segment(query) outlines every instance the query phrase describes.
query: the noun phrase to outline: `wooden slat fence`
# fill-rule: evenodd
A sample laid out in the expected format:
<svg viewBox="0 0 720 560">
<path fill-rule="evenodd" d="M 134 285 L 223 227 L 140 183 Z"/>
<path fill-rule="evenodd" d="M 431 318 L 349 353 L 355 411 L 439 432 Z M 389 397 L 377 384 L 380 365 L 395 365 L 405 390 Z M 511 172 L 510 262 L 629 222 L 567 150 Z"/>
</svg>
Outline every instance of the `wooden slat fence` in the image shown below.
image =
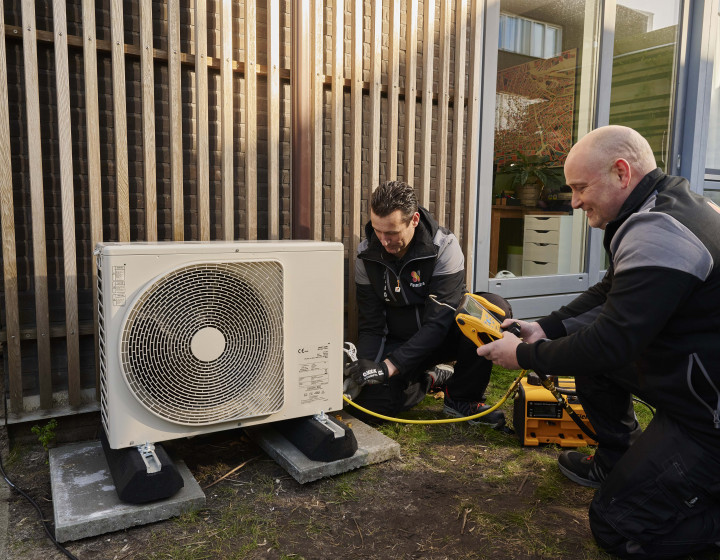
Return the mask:
<svg viewBox="0 0 720 560">
<path fill-rule="evenodd" d="M 318 239 L 343 241 L 347 249 L 347 338 L 355 338 L 354 259 L 368 216 L 368 197 L 381 181 L 399 178 L 416 185 L 421 202 L 458 235 L 472 268 L 477 177 L 483 19 L 480 0 L 139 0 L 10 0 L 0 10 L 0 221 L 2 240 L 2 274 L 0 334 L 7 392 L 6 418 L 9 423 L 96 408 L 97 373 L 94 245 L 100 241 L 288 239 L 291 231 L 291 93 L 293 41 L 310 41 L 312 98 L 311 236 Z M 313 31 L 309 37 L 292 37 L 292 9 L 308 10 Z"/>
</svg>

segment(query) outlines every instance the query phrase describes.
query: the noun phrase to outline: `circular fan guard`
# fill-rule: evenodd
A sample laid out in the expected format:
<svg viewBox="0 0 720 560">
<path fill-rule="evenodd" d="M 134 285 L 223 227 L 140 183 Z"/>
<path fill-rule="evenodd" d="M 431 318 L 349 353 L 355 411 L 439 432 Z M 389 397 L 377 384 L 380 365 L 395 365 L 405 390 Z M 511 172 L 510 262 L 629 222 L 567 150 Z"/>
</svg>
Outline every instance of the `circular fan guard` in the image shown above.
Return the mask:
<svg viewBox="0 0 720 560">
<path fill-rule="evenodd" d="M 283 289 L 281 264 L 273 261 L 232 263 L 205 263 L 186 266 L 164 275 L 150 285 L 131 306 L 122 330 L 121 359 L 126 382 L 140 403 L 151 412 L 166 420 L 184 425 L 204 425 L 277 412 L 283 405 Z M 196 344 L 209 339 L 216 344 L 208 351 L 202 352 Z"/>
</svg>

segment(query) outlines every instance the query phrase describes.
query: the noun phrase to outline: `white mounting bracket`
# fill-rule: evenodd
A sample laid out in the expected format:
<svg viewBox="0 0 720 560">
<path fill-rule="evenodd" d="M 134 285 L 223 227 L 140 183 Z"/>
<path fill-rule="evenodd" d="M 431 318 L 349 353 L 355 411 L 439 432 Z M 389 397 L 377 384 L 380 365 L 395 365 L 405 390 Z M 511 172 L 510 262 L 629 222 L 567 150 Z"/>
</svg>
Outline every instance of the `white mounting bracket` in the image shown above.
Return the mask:
<svg viewBox="0 0 720 560">
<path fill-rule="evenodd" d="M 151 474 L 156 473 L 161 471 L 162 465 L 155 452 L 155 446 L 151 443 L 147 442 L 143 445 L 137 446 L 137 449 L 146 465 L 146 473 Z"/>
</svg>

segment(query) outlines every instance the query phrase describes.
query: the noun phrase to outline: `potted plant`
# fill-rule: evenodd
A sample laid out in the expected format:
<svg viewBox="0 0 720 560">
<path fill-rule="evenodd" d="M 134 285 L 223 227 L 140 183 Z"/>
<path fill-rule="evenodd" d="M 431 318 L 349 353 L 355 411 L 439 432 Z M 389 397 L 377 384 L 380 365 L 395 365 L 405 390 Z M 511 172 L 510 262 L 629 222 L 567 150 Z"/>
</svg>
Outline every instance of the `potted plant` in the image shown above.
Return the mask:
<svg viewBox="0 0 720 560">
<path fill-rule="evenodd" d="M 518 159 L 501 166 L 500 172 L 513 175 L 512 186 L 517 193 L 522 205 L 527 206 L 536 206 L 544 188 L 552 189 L 561 187 L 564 183 L 563 167 L 557 165 L 548 155 L 527 155 L 517 150 Z"/>
</svg>

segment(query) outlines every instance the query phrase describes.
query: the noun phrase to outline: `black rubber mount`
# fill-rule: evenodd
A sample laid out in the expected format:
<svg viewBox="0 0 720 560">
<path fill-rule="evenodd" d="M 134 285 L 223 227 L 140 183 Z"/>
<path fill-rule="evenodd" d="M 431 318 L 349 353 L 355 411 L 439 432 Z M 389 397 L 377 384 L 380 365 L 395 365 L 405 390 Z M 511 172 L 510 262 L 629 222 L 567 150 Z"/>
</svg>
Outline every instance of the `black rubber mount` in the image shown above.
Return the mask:
<svg viewBox="0 0 720 560">
<path fill-rule="evenodd" d="M 161 445 L 155 443 L 155 452 L 161 464 L 161 470 L 155 473 L 148 473 L 145 462 L 137 448 L 111 449 L 103 429 L 100 437 L 110 471 L 120 500 L 132 504 L 140 504 L 169 498 L 179 491 L 184 485 L 183 479 L 175 465 Z"/>
</svg>

